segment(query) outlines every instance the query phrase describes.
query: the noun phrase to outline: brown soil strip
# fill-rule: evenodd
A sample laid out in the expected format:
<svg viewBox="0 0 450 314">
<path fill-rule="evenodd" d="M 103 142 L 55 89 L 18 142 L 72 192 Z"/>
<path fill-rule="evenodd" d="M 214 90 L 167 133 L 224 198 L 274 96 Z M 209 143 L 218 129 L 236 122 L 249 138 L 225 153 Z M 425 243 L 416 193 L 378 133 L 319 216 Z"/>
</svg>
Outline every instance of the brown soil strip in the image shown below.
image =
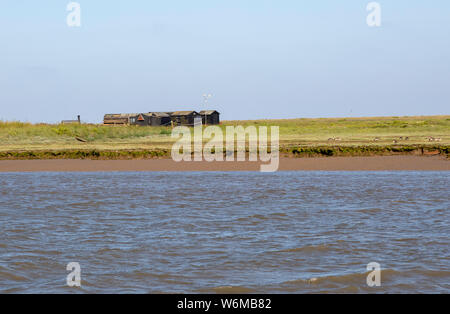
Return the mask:
<svg viewBox="0 0 450 314">
<path fill-rule="evenodd" d="M 259 171 L 260 162 L 183 162 L 177 163 L 169 159 L 111 160 L 63 159 L 53 160 L 0 160 L 0 172 L 89 172 L 112 171 Z M 344 157 L 292 158 L 280 158 L 279 171 L 309 171 L 313 170 L 324 171 L 403 171 L 407 170 L 424 171 L 450 171 L 450 161 L 442 156 L 376 156 L 372 157 Z"/>
</svg>

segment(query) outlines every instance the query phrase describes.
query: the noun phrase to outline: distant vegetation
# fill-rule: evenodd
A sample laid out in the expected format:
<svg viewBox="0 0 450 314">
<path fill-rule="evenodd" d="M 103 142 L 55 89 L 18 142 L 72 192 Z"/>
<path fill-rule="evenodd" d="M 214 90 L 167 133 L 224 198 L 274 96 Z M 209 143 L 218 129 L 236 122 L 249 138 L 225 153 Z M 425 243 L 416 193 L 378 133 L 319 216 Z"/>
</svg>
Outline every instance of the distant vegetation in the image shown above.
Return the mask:
<svg viewBox="0 0 450 314">
<path fill-rule="evenodd" d="M 77 136 L 85 137 L 91 141 L 98 141 L 110 139 L 120 139 L 139 138 L 151 136 L 159 134 L 163 131 L 168 131 L 164 127 L 147 127 L 125 126 L 109 126 L 90 124 L 35 124 L 19 122 L 0 122 L 0 139 L 25 140 L 53 139 L 58 141 Z M 167 134 L 171 134 L 169 130 Z"/>
<path fill-rule="evenodd" d="M 229 125 L 258 126 L 269 126 L 276 125 L 280 127 L 280 144 L 283 152 L 301 156 L 306 155 L 322 155 L 327 156 L 351 154 L 408 153 L 424 147 L 431 150 L 438 149 L 443 154 L 450 145 L 450 116 L 425 116 L 418 117 L 342 118 L 272 120 L 224 121 L 221 125 L 222 129 Z M 109 126 L 92 124 L 35 124 L 19 122 L 0 122 L 0 158 L 35 158 L 32 156 L 26 157 L 27 154 L 33 154 L 38 158 L 50 158 L 52 154 L 57 158 L 88 158 L 92 157 L 107 158 L 120 158 L 128 156 L 134 158 L 144 158 L 170 155 L 170 148 L 173 142 L 170 127 Z"/>
</svg>

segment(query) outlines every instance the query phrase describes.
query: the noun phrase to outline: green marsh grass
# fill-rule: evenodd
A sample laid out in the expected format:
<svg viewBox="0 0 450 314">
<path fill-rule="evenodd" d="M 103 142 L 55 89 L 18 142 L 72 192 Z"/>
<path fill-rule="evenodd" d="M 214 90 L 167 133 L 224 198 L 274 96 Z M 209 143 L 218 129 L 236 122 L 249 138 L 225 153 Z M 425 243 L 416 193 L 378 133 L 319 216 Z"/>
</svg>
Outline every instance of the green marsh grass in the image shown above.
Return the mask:
<svg viewBox="0 0 450 314">
<path fill-rule="evenodd" d="M 417 117 L 387 117 L 307 119 L 223 121 L 220 126 L 224 132 L 227 126 L 280 126 L 280 151 L 298 156 L 321 155 L 325 156 L 410 153 L 422 150 L 437 149 L 442 153 L 447 155 L 450 144 L 450 116 L 419 116 Z M 127 157 L 138 158 L 170 156 L 170 148 L 175 140 L 171 136 L 171 127 L 110 126 L 99 124 L 34 124 L 22 122 L 0 122 L 0 159 L 21 158 L 66 158 L 118 158 Z M 76 136 L 85 139 L 85 143 L 76 140 Z M 430 137 L 440 140 L 430 142 Z"/>
</svg>

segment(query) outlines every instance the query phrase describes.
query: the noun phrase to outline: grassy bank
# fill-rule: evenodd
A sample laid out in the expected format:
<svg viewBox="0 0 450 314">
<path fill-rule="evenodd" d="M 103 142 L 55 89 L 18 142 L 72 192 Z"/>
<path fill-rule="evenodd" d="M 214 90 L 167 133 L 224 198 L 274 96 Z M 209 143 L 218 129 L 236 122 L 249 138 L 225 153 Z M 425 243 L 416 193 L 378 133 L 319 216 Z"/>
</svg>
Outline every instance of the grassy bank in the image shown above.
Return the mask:
<svg viewBox="0 0 450 314">
<path fill-rule="evenodd" d="M 412 145 L 408 146 L 359 146 L 345 147 L 341 146 L 293 147 L 283 147 L 280 151 L 281 156 L 286 157 L 329 157 L 374 156 L 405 155 L 440 155 L 450 157 L 450 146 L 436 145 Z M 97 159 L 101 160 L 112 159 L 140 159 L 163 158 L 170 158 L 171 154 L 170 150 L 163 149 L 143 150 L 97 150 L 46 150 L 24 151 L 0 151 L 0 160 L 5 160 L 42 159 Z"/>
<path fill-rule="evenodd" d="M 341 118 L 237 121 L 224 121 L 221 125 L 225 132 L 226 126 L 236 125 L 270 126 L 275 125 L 280 127 L 280 147 L 283 154 L 300 157 L 307 156 L 345 156 L 407 154 L 430 154 L 438 152 L 447 155 L 450 144 L 450 116 L 426 116 L 418 117 Z M 60 158 L 89 158 L 112 159 L 169 157 L 171 145 L 175 142 L 171 137 L 171 129 L 166 127 L 108 126 L 92 124 L 70 125 L 48 124 L 34 124 L 18 122 L 0 122 L 0 159 L 37 159 Z"/>
</svg>

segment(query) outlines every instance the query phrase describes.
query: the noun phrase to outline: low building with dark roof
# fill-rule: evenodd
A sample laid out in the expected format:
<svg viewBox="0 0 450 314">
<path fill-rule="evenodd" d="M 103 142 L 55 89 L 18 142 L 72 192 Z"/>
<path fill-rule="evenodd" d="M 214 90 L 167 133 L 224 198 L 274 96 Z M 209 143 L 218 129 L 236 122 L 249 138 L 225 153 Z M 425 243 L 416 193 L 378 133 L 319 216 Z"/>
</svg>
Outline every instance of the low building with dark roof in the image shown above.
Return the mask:
<svg viewBox="0 0 450 314">
<path fill-rule="evenodd" d="M 171 125 L 171 117 L 169 113 L 165 112 L 149 112 L 148 114 L 150 118 L 150 125 L 153 126 L 166 126 Z"/>
<path fill-rule="evenodd" d="M 105 114 L 103 122 L 106 125 L 128 125 L 151 126 L 194 126 L 195 118 L 202 118 L 202 124 L 220 124 L 219 116 L 219 112 L 212 110 L 206 110 L 199 113 L 195 111 L 185 111 L 163 112 L 134 113 L 122 114 Z"/>
<path fill-rule="evenodd" d="M 202 122 L 205 126 L 206 124 L 210 125 L 215 125 L 220 124 L 220 117 L 219 119 L 220 114 L 218 111 L 214 110 L 203 110 L 198 113 L 200 114 L 202 118 Z"/>
<path fill-rule="evenodd" d="M 176 112 L 172 112 L 170 116 L 174 126 L 192 126 L 194 125 L 194 121 L 196 117 L 199 117 L 199 113 L 195 111 L 174 111 Z"/>
</svg>

